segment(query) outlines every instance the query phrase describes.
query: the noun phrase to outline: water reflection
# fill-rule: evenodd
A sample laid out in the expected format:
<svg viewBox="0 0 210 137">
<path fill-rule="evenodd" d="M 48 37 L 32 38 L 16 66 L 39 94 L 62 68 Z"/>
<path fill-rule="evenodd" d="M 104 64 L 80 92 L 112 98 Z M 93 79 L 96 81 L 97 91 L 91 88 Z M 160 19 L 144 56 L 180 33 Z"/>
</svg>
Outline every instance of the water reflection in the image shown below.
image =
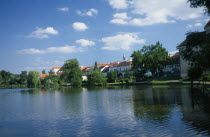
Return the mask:
<svg viewBox="0 0 210 137">
<path fill-rule="evenodd" d="M 40 136 L 197 136 L 210 136 L 210 107 L 209 109 L 210 100 L 209 91 L 200 89 L 193 89 L 185 87 L 164 87 L 139 86 L 135 87 L 122 87 L 96 88 L 86 89 L 88 88 L 65 88 L 67 87 L 44 89 L 34 89 L 6 92 L 0 92 L 0 106 L 1 110 L 0 117 L 0 136 Z"/>
</svg>

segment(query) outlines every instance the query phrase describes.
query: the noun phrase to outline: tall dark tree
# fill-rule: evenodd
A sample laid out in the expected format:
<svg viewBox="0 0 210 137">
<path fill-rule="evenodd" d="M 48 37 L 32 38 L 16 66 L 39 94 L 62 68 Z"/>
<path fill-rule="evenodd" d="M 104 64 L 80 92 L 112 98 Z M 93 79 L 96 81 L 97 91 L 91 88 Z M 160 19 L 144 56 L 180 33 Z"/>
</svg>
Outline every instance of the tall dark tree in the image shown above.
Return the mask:
<svg viewBox="0 0 210 137">
<path fill-rule="evenodd" d="M 12 73 L 8 72 L 9 71 L 2 70 L 0 73 L 2 77 L 2 82 L 5 84 L 9 84 L 9 82 L 12 76 Z"/>
<path fill-rule="evenodd" d="M 44 68 L 42 71 L 42 74 L 46 74 L 46 72 Z"/>
<path fill-rule="evenodd" d="M 28 76 L 27 75 L 27 71 L 22 71 L 20 75 L 20 84 L 25 85 L 27 85 Z"/>
<path fill-rule="evenodd" d="M 189 3 L 190 1 L 190 5 L 192 8 L 203 7 L 204 7 L 204 10 L 206 11 L 203 11 L 209 15 L 210 15 L 210 0 L 188 0 Z"/>
<path fill-rule="evenodd" d="M 96 71 L 94 70 L 99 70 L 98 65 L 97 67 L 97 62 L 95 60 L 94 69 L 92 70 Z"/>
</svg>

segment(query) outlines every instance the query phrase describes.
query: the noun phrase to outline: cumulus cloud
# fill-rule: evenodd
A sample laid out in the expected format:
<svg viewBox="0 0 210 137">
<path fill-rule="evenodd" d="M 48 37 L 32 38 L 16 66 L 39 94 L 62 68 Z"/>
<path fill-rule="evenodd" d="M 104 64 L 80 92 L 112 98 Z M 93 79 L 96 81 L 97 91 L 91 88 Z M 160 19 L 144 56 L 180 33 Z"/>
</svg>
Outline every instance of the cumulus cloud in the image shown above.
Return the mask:
<svg viewBox="0 0 210 137">
<path fill-rule="evenodd" d="M 62 8 L 57 8 L 58 11 L 67 12 L 69 11 L 69 8 L 68 7 L 64 7 Z"/>
<path fill-rule="evenodd" d="M 89 28 L 87 26 L 85 23 L 79 22 L 74 22 L 72 25 L 73 29 L 77 30 L 78 31 L 84 31 Z"/>
<path fill-rule="evenodd" d="M 36 30 L 31 33 L 28 37 L 37 38 L 42 38 L 40 39 L 45 38 L 49 38 L 49 35 L 57 35 L 59 32 L 52 27 L 48 27 L 44 29 L 42 28 L 37 27 Z"/>
<path fill-rule="evenodd" d="M 129 5 L 129 11 L 131 11 L 132 16 L 125 19 L 121 18 L 120 17 L 121 21 L 117 21 L 115 20 L 120 18 L 117 16 L 113 16 L 113 20 L 110 21 L 110 23 L 121 24 L 130 25 L 138 26 L 142 26 L 151 25 L 159 23 L 173 23 L 177 21 L 175 20 L 185 20 L 194 19 L 202 16 L 203 14 L 203 9 L 201 8 L 190 8 L 190 5 L 184 0 L 157 0 L 159 1 L 151 0 L 130 0 L 124 3 L 130 4 Z M 125 20 L 129 18 L 131 19 L 127 20 Z M 113 7 L 111 4 L 110 5 Z"/>
<path fill-rule="evenodd" d="M 186 27 L 187 29 L 195 27 L 199 27 L 203 26 L 202 23 L 197 22 L 197 23 L 192 24 L 188 24 Z"/>
<path fill-rule="evenodd" d="M 77 10 L 76 13 L 81 16 L 96 16 L 98 14 L 98 10 L 93 8 L 89 9 L 91 10 L 85 11 Z"/>
<path fill-rule="evenodd" d="M 107 50 L 121 50 L 119 49 L 125 50 L 129 50 L 132 45 L 137 44 L 144 44 L 145 42 L 145 40 L 144 39 L 140 39 L 137 34 L 133 33 L 129 33 L 125 34 L 120 34 L 110 37 L 106 37 L 101 39 L 101 41 L 106 45 L 102 47 L 102 49 Z"/>
<path fill-rule="evenodd" d="M 109 3 L 112 8 L 120 10 L 118 9 L 127 9 L 128 5 L 128 4 L 127 0 L 108 0 Z"/>
<path fill-rule="evenodd" d="M 83 49 L 80 47 L 65 45 L 67 46 L 59 47 L 50 47 L 46 49 L 37 49 L 33 48 L 25 49 L 17 51 L 18 53 L 27 54 L 38 54 L 53 53 L 72 53 L 79 52 L 83 52 Z"/>
<path fill-rule="evenodd" d="M 115 24 L 122 24 L 123 25 L 128 24 L 128 19 L 129 21 L 130 17 L 129 18 L 126 12 L 121 12 L 123 13 L 117 13 L 113 15 L 113 19 L 109 22 Z"/>
<path fill-rule="evenodd" d="M 91 46 L 95 45 L 95 42 L 89 40 L 83 39 L 78 40 L 74 41 L 78 44 L 79 44 L 83 47 Z"/>
</svg>

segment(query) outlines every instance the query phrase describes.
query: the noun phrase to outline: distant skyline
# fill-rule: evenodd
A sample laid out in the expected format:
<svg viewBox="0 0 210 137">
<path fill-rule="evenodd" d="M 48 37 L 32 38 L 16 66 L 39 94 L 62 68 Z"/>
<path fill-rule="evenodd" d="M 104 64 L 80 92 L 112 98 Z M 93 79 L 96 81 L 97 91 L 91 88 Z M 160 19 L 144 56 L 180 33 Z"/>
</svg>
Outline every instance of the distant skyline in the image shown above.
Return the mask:
<svg viewBox="0 0 210 137">
<path fill-rule="evenodd" d="M 88 66 L 93 65 L 96 60 L 99 63 L 108 63 L 123 60 L 123 53 L 128 59 L 133 51 L 141 49 L 143 45 L 155 44 L 159 40 L 167 50 L 172 53 L 177 51 L 176 46 L 184 40 L 188 31 L 203 31 L 203 28 L 210 18 L 204 14 L 203 8 L 190 8 L 189 3 L 185 0 L 160 0 L 156 1 L 152 0 L 61 0 L 57 1 L 45 0 L 21 0 L 15 1 L 1 0 L 0 3 L 0 51 L 0 70 L 6 70 L 18 74 L 24 70 L 28 71 L 32 70 L 36 70 L 40 72 L 44 69 L 49 71 L 51 67 L 57 67 L 62 66 L 65 60 L 77 58 L 81 66 Z"/>
</svg>

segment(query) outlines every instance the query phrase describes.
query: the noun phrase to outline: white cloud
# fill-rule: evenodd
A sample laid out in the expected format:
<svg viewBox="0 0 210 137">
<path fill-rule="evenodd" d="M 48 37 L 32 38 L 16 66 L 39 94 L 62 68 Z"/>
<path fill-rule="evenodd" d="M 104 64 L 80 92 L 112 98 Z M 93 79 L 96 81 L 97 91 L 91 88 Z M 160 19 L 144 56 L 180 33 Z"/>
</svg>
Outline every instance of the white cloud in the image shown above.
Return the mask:
<svg viewBox="0 0 210 137">
<path fill-rule="evenodd" d="M 69 11 L 69 8 L 68 7 L 64 7 L 62 8 L 57 8 L 58 11 L 67 12 Z"/>
<path fill-rule="evenodd" d="M 52 27 L 48 27 L 44 29 L 42 28 L 37 27 L 36 30 L 31 33 L 28 37 L 37 38 L 49 38 L 49 35 L 57 35 L 59 32 Z"/>
<path fill-rule="evenodd" d="M 89 11 L 85 11 L 83 12 L 79 10 L 76 11 L 77 14 L 81 16 L 96 16 L 98 14 L 98 10 L 93 8 L 92 7 Z"/>
<path fill-rule="evenodd" d="M 193 24 L 188 24 L 186 27 L 187 29 L 195 27 L 199 27 L 203 26 L 202 23 L 198 23 L 200 22 Z"/>
<path fill-rule="evenodd" d="M 77 40 L 75 41 L 76 43 L 81 45 L 82 47 L 91 46 L 95 45 L 95 42 L 89 40 L 83 39 L 79 39 L 81 40 Z"/>
<path fill-rule="evenodd" d="M 85 23 L 79 22 L 75 22 L 75 24 L 74 22 L 72 26 L 75 30 L 80 31 L 84 31 L 89 28 L 87 26 Z"/>
<path fill-rule="evenodd" d="M 126 12 L 121 12 L 123 13 L 117 13 L 113 15 L 114 18 L 121 19 L 130 19 L 130 17 L 128 17 Z"/>
<path fill-rule="evenodd" d="M 18 53 L 27 54 L 38 54 L 53 53 L 70 53 L 79 52 L 83 52 L 83 49 L 80 47 L 65 45 L 67 46 L 59 47 L 50 47 L 46 49 L 34 49 L 36 48 L 25 49 L 17 51 Z"/>
<path fill-rule="evenodd" d="M 109 3 L 112 8 L 117 9 L 127 9 L 128 5 L 128 2 L 125 0 L 108 0 Z"/>
<path fill-rule="evenodd" d="M 129 21 L 125 21 L 125 18 L 120 18 L 122 19 L 120 22 L 115 21 L 109 21 L 112 23 L 118 24 L 122 24 L 122 20 L 127 23 L 123 23 L 126 25 L 142 26 L 151 25 L 159 23 L 173 23 L 177 20 L 185 20 L 194 19 L 202 16 L 203 14 L 203 8 L 190 8 L 190 7 L 189 3 L 186 3 L 186 0 L 137 0 L 128 0 L 125 3 L 129 4 L 129 11 L 131 11 L 132 16 L 126 19 L 130 18 Z M 120 19 L 115 17 L 114 15 L 114 19 Z"/>
<path fill-rule="evenodd" d="M 128 34 L 124 33 L 126 34 L 120 34 L 110 37 L 106 37 L 101 39 L 102 41 L 103 43 L 104 41 L 105 46 L 102 47 L 102 49 L 109 50 L 121 50 L 119 49 L 125 50 L 129 50 L 132 45 L 137 44 L 144 44 L 145 42 L 145 40 L 144 39 L 140 39 L 137 34 L 133 33 L 126 33 Z"/>
<path fill-rule="evenodd" d="M 128 22 L 122 19 L 114 19 L 110 21 L 110 23 L 117 24 L 125 25 L 129 23 Z"/>
<path fill-rule="evenodd" d="M 198 27 L 203 25 L 200 23 L 196 23 L 193 25 Z"/>
</svg>

